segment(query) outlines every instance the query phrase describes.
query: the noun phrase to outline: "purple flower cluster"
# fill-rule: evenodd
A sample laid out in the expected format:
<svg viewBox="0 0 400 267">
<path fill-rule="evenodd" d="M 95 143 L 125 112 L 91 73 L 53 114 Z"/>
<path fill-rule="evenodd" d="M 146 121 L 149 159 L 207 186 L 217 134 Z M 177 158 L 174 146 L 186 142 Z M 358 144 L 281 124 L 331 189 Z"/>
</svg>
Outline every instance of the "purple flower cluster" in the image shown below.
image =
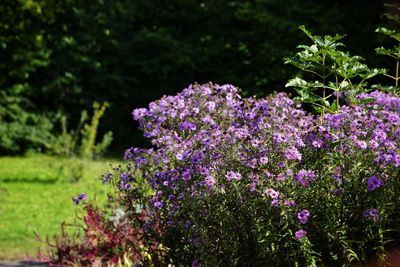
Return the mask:
<svg viewBox="0 0 400 267">
<path fill-rule="evenodd" d="M 236 180 L 240 180 L 242 179 L 242 175 L 238 172 L 230 171 L 229 170 L 225 176 L 228 182 L 229 181 Z"/>
<path fill-rule="evenodd" d="M 359 105 L 343 106 L 338 114 L 325 114 L 325 125 L 319 126 L 316 137 L 323 141 L 322 148 L 326 150 L 325 155 L 334 155 L 339 158 L 350 161 L 353 160 L 363 162 L 363 166 L 369 166 L 367 174 L 369 178 L 363 177 L 359 177 L 366 180 L 366 190 L 372 191 L 379 187 L 384 186 L 385 182 L 377 177 L 386 177 L 396 168 L 400 167 L 400 131 L 398 127 L 400 124 L 400 98 L 384 93 L 376 91 L 371 93 L 364 93 L 357 96 L 357 99 L 363 103 Z M 331 176 L 338 182 L 344 171 L 352 175 L 357 172 L 355 163 L 352 169 L 344 169 L 343 166 L 337 166 Z"/>
<path fill-rule="evenodd" d="M 300 184 L 302 185 L 300 186 L 306 187 L 308 186 L 310 181 L 314 181 L 316 180 L 316 176 L 314 172 L 315 171 L 310 170 L 306 170 L 302 169 L 296 174 L 294 181 Z"/>
<path fill-rule="evenodd" d="M 400 98 L 380 92 L 376 91 L 368 94 L 366 93 L 357 95 L 357 99 L 361 101 L 369 99 L 373 99 L 364 104 L 348 106 L 343 106 L 339 114 L 328 114 L 325 116 L 326 126 L 321 128 L 320 132 L 323 139 L 328 142 L 334 142 L 342 144 L 339 148 L 343 153 L 351 153 L 351 151 L 364 151 L 363 153 L 373 156 L 374 162 L 376 166 L 382 169 L 388 166 L 400 167 L 400 149 L 399 145 L 400 139 L 400 130 L 397 128 L 400 123 Z"/>
<path fill-rule="evenodd" d="M 371 98 L 375 99 L 359 105 L 343 106 L 338 114 L 325 114 L 323 124 L 319 119 L 305 112 L 284 93 L 263 99 L 241 98 L 238 89 L 231 85 L 208 84 L 191 85 L 175 96 L 166 96 L 150 104 L 148 109 L 142 108 L 133 111 L 133 116 L 138 122 L 146 137 L 150 138 L 154 148 L 150 149 L 131 148 L 126 151 L 124 157 L 131 162 L 127 171 L 121 171 L 118 183 L 120 190 L 129 194 L 131 180 L 138 174 L 147 181 L 155 193 L 151 200 L 152 209 L 165 215 L 170 224 L 184 206 L 206 215 L 208 209 L 199 211 L 186 203 L 197 203 L 200 210 L 202 201 L 214 194 L 226 194 L 231 187 L 237 192 L 241 203 L 247 200 L 241 196 L 250 194 L 265 201 L 277 211 L 285 210 L 292 215 L 292 221 L 295 225 L 307 223 L 313 210 L 312 203 L 303 204 L 304 199 L 312 197 L 315 190 L 322 190 L 323 196 L 338 199 L 340 195 L 346 194 L 346 184 L 353 183 L 361 187 L 366 198 L 373 195 L 372 191 L 387 184 L 391 173 L 400 166 L 400 116 L 400 100 L 389 94 L 375 92 L 358 96 L 359 102 Z M 294 233 L 297 240 L 302 238 L 308 233 L 302 229 Z M 373 211 L 369 210 L 363 216 L 375 218 Z M 189 219 L 189 215 L 177 223 L 183 225 Z M 299 211 L 298 204 L 308 208 Z M 111 174 L 102 179 L 112 179 Z"/>
<path fill-rule="evenodd" d="M 176 196 L 183 194 L 188 197 L 199 197 L 216 189 L 223 188 L 225 183 L 239 182 L 251 191 L 256 191 L 258 186 L 263 180 L 282 181 L 292 177 L 302 159 L 301 151 L 305 144 L 305 136 L 311 132 L 315 126 L 314 118 L 308 115 L 283 93 L 266 99 L 241 98 L 238 89 L 230 85 L 221 86 L 209 83 L 204 85 L 191 85 L 176 96 L 167 96 L 149 105 L 149 109 L 138 109 L 133 112 L 134 119 L 138 120 L 145 136 L 150 137 L 157 149 L 146 150 L 133 148 L 126 151 L 125 158 L 133 161 L 136 169 L 142 171 L 142 176 L 147 178 L 153 189 L 167 192 Z M 164 199 L 165 206 L 175 210 L 178 203 Z M 161 207 L 158 202 L 153 202 L 157 209 Z M 308 179 L 313 179 L 311 170 Z"/>
</svg>

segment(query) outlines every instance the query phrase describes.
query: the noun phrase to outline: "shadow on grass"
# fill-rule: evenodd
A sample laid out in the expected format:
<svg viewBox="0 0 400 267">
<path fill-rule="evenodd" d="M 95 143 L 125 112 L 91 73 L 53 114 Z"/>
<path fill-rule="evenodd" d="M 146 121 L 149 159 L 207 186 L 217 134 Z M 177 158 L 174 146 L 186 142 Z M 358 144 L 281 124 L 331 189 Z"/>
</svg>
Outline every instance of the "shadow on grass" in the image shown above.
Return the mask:
<svg viewBox="0 0 400 267">
<path fill-rule="evenodd" d="M 0 183 L 26 183 L 45 184 L 54 184 L 60 181 L 60 179 L 56 178 L 49 179 L 33 178 L 2 178 L 4 179 L 0 179 Z"/>
</svg>

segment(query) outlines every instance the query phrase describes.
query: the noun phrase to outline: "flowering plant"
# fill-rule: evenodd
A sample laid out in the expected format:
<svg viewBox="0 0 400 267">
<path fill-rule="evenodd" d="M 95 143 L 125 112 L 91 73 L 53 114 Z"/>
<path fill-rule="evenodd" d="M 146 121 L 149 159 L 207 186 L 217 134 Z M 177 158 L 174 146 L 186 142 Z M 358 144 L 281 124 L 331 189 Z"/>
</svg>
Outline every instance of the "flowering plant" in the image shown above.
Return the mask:
<svg viewBox="0 0 400 267">
<path fill-rule="evenodd" d="M 191 264 L 256 265 L 276 264 L 291 265 L 340 264 L 365 260 L 371 255 L 385 256 L 385 251 L 399 232 L 394 220 L 399 212 L 398 207 L 400 152 L 399 141 L 400 99 L 389 94 L 378 92 L 357 95 L 360 105 L 343 105 L 337 114 L 325 113 L 323 122 L 302 110 L 300 106 L 282 93 L 263 99 L 241 98 L 238 89 L 230 85 L 191 85 L 176 96 L 168 96 L 150 104 L 148 109 L 136 109 L 133 113 L 134 119 L 138 120 L 145 136 L 152 138 L 153 149 L 130 148 L 124 153 L 129 166 L 106 176 L 105 181 L 113 181 L 127 200 L 137 199 L 137 189 L 133 189 L 136 177 L 146 179 L 154 192 L 142 206 L 159 216 L 165 227 L 160 242 L 169 249 L 163 254 L 165 262 L 187 265 Z"/>
</svg>

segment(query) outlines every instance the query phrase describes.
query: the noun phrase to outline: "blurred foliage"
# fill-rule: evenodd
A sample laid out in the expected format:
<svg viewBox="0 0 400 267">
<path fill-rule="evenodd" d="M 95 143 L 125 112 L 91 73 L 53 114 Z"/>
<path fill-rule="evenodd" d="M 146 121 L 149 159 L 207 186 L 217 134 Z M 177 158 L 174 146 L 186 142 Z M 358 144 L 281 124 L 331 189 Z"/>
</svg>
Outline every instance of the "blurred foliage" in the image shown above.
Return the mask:
<svg viewBox="0 0 400 267">
<path fill-rule="evenodd" d="M 83 176 L 83 172 L 85 164 L 88 160 L 92 160 L 102 155 L 110 145 L 113 139 L 113 133 L 110 131 L 104 134 L 100 142 L 95 142 L 98 138 L 98 128 L 100 123 L 100 119 L 104 116 L 105 111 L 109 106 L 108 102 L 101 103 L 95 102 L 93 104 L 93 113 L 90 119 L 87 110 L 82 111 L 81 114 L 79 123 L 76 129 L 68 129 L 68 124 L 66 116 L 61 116 L 60 121 L 62 131 L 54 139 L 49 148 L 49 150 L 53 155 L 64 157 L 69 159 L 69 164 L 61 166 L 60 173 L 64 169 L 69 170 L 72 182 L 78 182 Z"/>
<path fill-rule="evenodd" d="M 366 58 L 373 66 L 385 63 L 380 58 L 369 60 L 374 52 L 373 48 L 379 46 L 373 31 L 381 21 L 380 14 L 384 12 L 383 2 L 374 0 L 336 1 L 296 0 L 236 0 L 222 1 L 210 0 L 198 1 L 190 0 L 148 1 L 106 0 L 80 1 L 76 0 L 17 0 L 1 2 L 0 11 L 0 89 L 3 94 L 18 99 L 18 108 L 24 113 L 40 118 L 51 112 L 59 111 L 72 118 L 78 118 L 80 110 L 89 108 L 94 101 L 108 101 L 111 105 L 110 112 L 105 115 L 105 124 L 100 126 L 101 133 L 113 128 L 120 147 L 138 144 L 143 141 L 129 115 L 134 107 L 143 106 L 165 94 L 173 94 L 192 82 L 231 83 L 245 89 L 245 93 L 261 95 L 277 90 L 283 90 L 287 79 L 297 73 L 296 69 L 283 66 L 282 58 L 291 54 L 297 44 L 306 40 L 296 28 L 302 23 L 317 34 L 349 34 L 346 43 L 349 50 Z M 0 144 L 3 152 L 18 151 L 11 145 Z M 35 129 L 43 128 L 42 135 L 48 134 L 47 129 L 38 119 Z M 11 121 L 25 127 L 19 116 Z M 14 136 L 13 130 L 8 129 L 7 136 Z M 4 109 L 11 110 L 9 106 L 1 104 Z M 18 150 L 25 151 L 30 145 Z M 71 123 L 80 123 L 72 119 Z"/>
<path fill-rule="evenodd" d="M 7 95 L 3 90 L 0 94 L 0 153 L 16 154 L 21 152 L 42 151 L 50 147 L 53 136 L 52 131 L 53 125 L 50 119 L 46 116 L 37 114 L 32 112 L 28 112 L 21 107 L 30 103 L 24 98 L 13 95 Z"/>
</svg>

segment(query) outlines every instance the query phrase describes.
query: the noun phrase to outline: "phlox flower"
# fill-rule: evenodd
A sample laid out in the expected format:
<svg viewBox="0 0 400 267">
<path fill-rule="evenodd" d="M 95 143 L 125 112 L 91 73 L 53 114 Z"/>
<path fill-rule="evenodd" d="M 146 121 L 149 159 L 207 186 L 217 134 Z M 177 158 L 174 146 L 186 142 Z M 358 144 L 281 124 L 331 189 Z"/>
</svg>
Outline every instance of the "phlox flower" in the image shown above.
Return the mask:
<svg viewBox="0 0 400 267">
<path fill-rule="evenodd" d="M 284 203 L 285 206 L 292 207 L 296 206 L 296 205 L 295 201 L 291 200 L 285 200 Z"/>
<path fill-rule="evenodd" d="M 204 181 L 205 181 L 205 183 L 208 187 L 212 187 L 216 184 L 216 180 L 213 176 L 209 175 L 211 176 L 207 176 Z"/>
<path fill-rule="evenodd" d="M 367 218 L 371 218 L 374 221 L 376 221 L 378 218 L 379 217 L 379 213 L 377 209 L 375 208 L 371 208 L 373 209 L 369 209 L 363 212 L 363 216 Z"/>
<path fill-rule="evenodd" d="M 375 176 L 369 177 L 367 181 L 367 185 L 368 191 L 372 191 L 381 186 L 383 186 L 383 184 L 381 180 L 374 175 Z"/>
<path fill-rule="evenodd" d="M 206 103 L 205 106 L 209 111 L 211 111 L 215 110 L 216 105 L 215 102 L 210 101 Z"/>
<path fill-rule="evenodd" d="M 297 213 L 297 217 L 299 220 L 301 224 L 306 224 L 308 221 L 308 217 L 310 216 L 310 212 L 308 210 L 304 209 L 303 210 Z"/>
<path fill-rule="evenodd" d="M 154 207 L 156 207 L 158 209 L 162 209 L 164 205 L 162 201 L 155 201 L 154 203 Z"/>
<path fill-rule="evenodd" d="M 81 201 L 85 201 L 87 198 L 87 197 L 86 193 L 82 193 L 84 194 L 78 194 L 78 196 L 76 197 L 72 197 L 72 199 L 75 205 L 78 205 Z"/>
<path fill-rule="evenodd" d="M 261 164 L 267 164 L 269 160 L 267 156 L 264 156 L 259 159 L 259 160 Z"/>
<path fill-rule="evenodd" d="M 273 207 L 277 207 L 279 203 L 279 200 L 277 199 L 273 199 L 271 202 L 271 206 Z"/>
<path fill-rule="evenodd" d="M 284 152 L 285 157 L 289 160 L 292 160 L 301 161 L 302 157 L 302 156 L 299 151 L 295 147 L 291 147 L 291 148 L 286 149 Z"/>
<path fill-rule="evenodd" d="M 209 170 L 205 167 L 201 167 L 199 170 L 200 174 L 205 175 L 203 176 L 207 176 L 209 174 Z"/>
<path fill-rule="evenodd" d="M 281 194 L 277 191 L 271 188 L 269 188 L 265 190 L 265 193 L 270 197 L 274 199 L 277 199 L 279 196 Z"/>
<path fill-rule="evenodd" d="M 228 181 L 236 180 L 240 180 L 242 179 L 242 175 L 240 173 L 232 171 L 228 171 L 226 175 L 224 176 L 226 177 Z"/>
<path fill-rule="evenodd" d="M 182 174 L 182 176 L 183 180 L 188 181 L 191 179 L 190 171 L 189 170 L 185 170 Z"/>
<path fill-rule="evenodd" d="M 141 120 L 145 115 L 146 117 L 147 112 L 148 112 L 146 108 L 140 108 L 133 110 L 132 115 L 133 115 L 133 119 L 136 120 Z"/>
<path fill-rule="evenodd" d="M 358 140 L 355 142 L 355 144 L 356 146 L 362 149 L 367 149 L 368 146 L 366 142 L 361 140 L 362 141 Z"/>
<path fill-rule="evenodd" d="M 306 236 L 307 234 L 307 232 L 305 230 L 301 229 L 295 232 L 295 238 L 299 240 L 300 239 Z"/>
<path fill-rule="evenodd" d="M 316 177 L 315 173 L 313 172 L 314 171 L 301 169 L 296 175 L 294 181 L 301 184 L 303 187 L 307 187 L 309 185 L 309 181 L 315 181 Z"/>
<path fill-rule="evenodd" d="M 393 157 L 393 162 L 395 167 L 400 167 L 400 154 L 394 154 Z"/>
</svg>

